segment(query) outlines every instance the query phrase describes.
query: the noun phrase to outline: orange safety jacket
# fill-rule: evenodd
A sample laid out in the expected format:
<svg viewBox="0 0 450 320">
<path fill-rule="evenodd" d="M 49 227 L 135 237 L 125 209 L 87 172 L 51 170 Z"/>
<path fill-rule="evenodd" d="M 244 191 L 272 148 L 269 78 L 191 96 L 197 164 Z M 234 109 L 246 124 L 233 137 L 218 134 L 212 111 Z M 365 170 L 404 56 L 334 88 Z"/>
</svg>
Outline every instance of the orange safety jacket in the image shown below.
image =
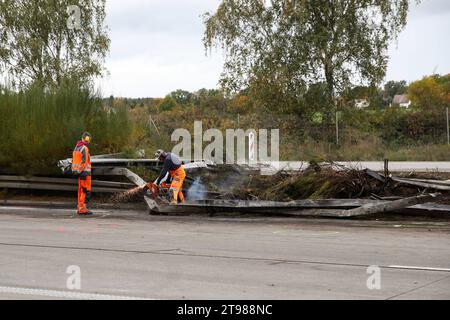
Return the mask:
<svg viewBox="0 0 450 320">
<path fill-rule="evenodd" d="M 85 172 L 89 175 L 91 175 L 91 164 L 89 150 L 87 146 L 83 143 L 79 142 L 75 148 L 73 152 L 72 163 L 72 172 L 75 174 L 80 174 L 84 172 Z"/>
</svg>

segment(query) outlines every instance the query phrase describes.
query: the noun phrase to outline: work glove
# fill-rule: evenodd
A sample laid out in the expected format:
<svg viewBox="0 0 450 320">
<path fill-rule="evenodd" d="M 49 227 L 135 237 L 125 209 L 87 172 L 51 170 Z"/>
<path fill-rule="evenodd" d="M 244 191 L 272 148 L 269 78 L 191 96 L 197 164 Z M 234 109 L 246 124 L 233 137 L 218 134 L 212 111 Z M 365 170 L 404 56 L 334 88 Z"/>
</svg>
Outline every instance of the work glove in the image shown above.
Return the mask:
<svg viewBox="0 0 450 320">
<path fill-rule="evenodd" d="M 79 176 L 82 180 L 85 180 L 89 175 L 87 172 L 83 171 Z"/>
</svg>

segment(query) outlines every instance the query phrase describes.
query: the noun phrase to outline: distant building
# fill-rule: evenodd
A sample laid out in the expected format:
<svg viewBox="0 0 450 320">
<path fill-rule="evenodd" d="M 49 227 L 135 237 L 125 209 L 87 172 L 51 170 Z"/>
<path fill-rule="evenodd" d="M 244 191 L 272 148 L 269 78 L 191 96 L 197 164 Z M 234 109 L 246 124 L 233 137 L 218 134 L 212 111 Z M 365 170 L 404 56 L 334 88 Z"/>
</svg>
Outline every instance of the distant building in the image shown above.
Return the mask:
<svg viewBox="0 0 450 320">
<path fill-rule="evenodd" d="M 355 107 L 359 109 L 366 108 L 370 106 L 370 102 L 366 99 L 355 99 L 354 102 Z"/>
<path fill-rule="evenodd" d="M 404 108 L 408 108 L 411 106 L 411 102 L 408 98 L 406 94 L 401 94 L 403 95 L 395 95 L 392 101 L 391 106 L 399 106 Z"/>
</svg>

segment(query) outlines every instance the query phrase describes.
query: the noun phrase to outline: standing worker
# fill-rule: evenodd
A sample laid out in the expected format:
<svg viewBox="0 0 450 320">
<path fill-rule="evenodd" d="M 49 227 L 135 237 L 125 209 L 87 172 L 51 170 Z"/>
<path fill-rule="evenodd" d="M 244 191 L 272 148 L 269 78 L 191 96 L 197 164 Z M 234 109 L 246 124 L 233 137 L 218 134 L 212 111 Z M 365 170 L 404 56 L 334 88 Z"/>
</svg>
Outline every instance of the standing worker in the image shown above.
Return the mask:
<svg viewBox="0 0 450 320">
<path fill-rule="evenodd" d="M 83 216 L 92 215 L 92 212 L 88 210 L 86 205 L 89 201 L 91 196 L 91 168 L 90 155 L 88 147 L 92 139 L 92 135 L 86 131 L 82 136 L 81 141 L 78 141 L 75 148 L 73 152 L 72 163 L 72 172 L 78 176 L 78 200 L 77 215 Z"/>
<path fill-rule="evenodd" d="M 156 159 L 164 163 L 163 168 L 159 176 L 154 183 L 158 187 L 168 174 L 170 175 L 172 181 L 171 182 L 169 190 L 170 204 L 174 205 L 178 204 L 178 201 L 184 203 L 184 196 L 182 192 L 182 188 L 183 184 L 186 174 L 181 161 L 179 157 L 173 153 L 167 153 L 162 150 L 158 150 L 155 154 Z M 147 190 L 150 186 L 146 186 Z"/>
</svg>

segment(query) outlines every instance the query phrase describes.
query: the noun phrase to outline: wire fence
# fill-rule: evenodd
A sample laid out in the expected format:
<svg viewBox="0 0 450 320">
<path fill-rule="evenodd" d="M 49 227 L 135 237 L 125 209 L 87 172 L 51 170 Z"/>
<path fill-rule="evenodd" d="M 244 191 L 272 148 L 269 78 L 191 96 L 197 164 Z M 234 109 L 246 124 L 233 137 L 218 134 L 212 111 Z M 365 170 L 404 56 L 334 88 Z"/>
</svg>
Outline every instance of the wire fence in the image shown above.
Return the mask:
<svg viewBox="0 0 450 320">
<path fill-rule="evenodd" d="M 354 123 L 352 118 L 342 113 L 338 113 L 334 127 L 329 126 L 326 129 L 327 140 L 333 135 L 336 145 L 349 143 L 353 144 L 359 140 L 372 138 L 376 136 L 384 145 L 402 145 L 407 146 L 429 144 L 450 144 L 450 130 L 448 108 L 440 112 L 427 113 L 423 114 L 419 113 L 410 113 L 406 112 L 399 117 L 396 113 L 391 116 L 388 113 L 383 120 L 375 124 L 371 123 L 370 118 L 362 123 Z M 369 112 L 366 117 L 372 117 Z M 364 123 L 368 123 L 367 127 L 364 127 Z"/>
<path fill-rule="evenodd" d="M 446 109 L 427 111 L 400 109 L 391 109 L 381 110 L 346 110 L 315 122 L 308 118 L 293 114 L 284 115 L 272 114 L 260 114 L 257 118 L 240 115 L 239 120 L 228 124 L 237 128 L 268 129 L 274 128 L 280 130 L 280 153 L 283 159 L 291 160 L 313 158 L 317 155 L 328 157 L 333 160 L 371 160 L 382 161 L 385 157 L 400 161 L 446 161 L 450 158 L 449 137 L 449 126 Z"/>
</svg>

